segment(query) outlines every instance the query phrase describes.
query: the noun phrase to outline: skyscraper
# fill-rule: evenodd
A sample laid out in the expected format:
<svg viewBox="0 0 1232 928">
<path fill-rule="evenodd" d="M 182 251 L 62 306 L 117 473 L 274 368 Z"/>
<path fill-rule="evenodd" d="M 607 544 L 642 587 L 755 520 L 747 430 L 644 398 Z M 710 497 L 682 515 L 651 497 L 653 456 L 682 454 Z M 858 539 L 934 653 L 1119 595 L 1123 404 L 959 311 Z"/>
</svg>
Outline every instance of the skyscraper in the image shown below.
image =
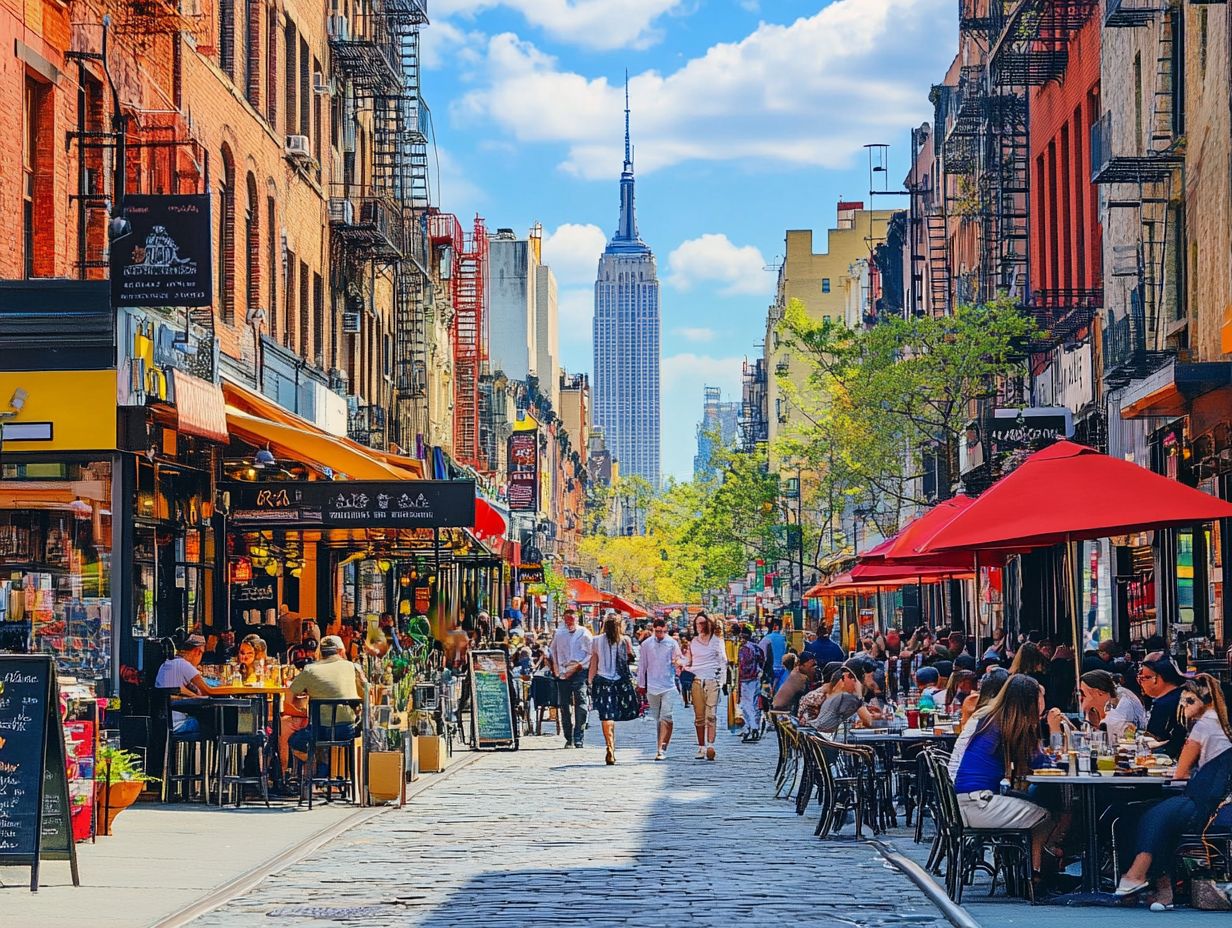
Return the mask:
<svg viewBox="0 0 1232 928">
<path fill-rule="evenodd" d="M 703 416 L 697 427 L 697 453 L 694 459 L 694 480 L 708 480 L 716 474 L 710 458 L 716 448 L 730 449 L 735 447 L 739 439 L 739 424 L 740 403 L 722 401 L 721 388 L 704 386 Z"/>
<path fill-rule="evenodd" d="M 620 182 L 620 204 L 619 225 L 600 258 L 596 283 L 593 328 L 594 372 L 594 422 L 606 435 L 608 449 L 619 464 L 621 475 L 641 475 L 657 490 L 660 476 L 660 296 L 655 257 L 650 248 L 640 239 L 635 218 L 633 153 L 630 138 L 630 115 L 626 77 L 625 156 Z"/>
</svg>

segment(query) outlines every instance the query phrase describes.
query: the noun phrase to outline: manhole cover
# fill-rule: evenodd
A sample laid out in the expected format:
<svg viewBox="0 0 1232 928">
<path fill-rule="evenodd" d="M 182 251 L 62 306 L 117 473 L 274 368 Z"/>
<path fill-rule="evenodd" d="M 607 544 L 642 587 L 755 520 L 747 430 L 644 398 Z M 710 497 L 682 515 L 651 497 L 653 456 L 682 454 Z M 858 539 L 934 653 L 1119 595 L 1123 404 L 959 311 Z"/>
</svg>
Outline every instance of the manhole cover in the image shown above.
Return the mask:
<svg viewBox="0 0 1232 928">
<path fill-rule="evenodd" d="M 373 905 L 347 906 L 322 906 L 306 905 L 281 907 L 267 912 L 267 917 L 289 917 L 310 918 L 343 921 L 357 919 L 376 918 L 392 914 L 394 907 L 381 904 Z"/>
</svg>

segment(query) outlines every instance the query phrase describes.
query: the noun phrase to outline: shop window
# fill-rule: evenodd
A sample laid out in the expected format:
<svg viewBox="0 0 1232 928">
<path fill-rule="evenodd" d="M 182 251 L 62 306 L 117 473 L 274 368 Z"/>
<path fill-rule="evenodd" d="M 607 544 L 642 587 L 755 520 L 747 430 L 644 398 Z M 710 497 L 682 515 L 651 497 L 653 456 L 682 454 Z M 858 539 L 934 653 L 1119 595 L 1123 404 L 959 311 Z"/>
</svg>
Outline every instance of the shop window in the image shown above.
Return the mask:
<svg viewBox="0 0 1232 928">
<path fill-rule="evenodd" d="M 46 464 L 5 464 L 0 482 L 0 606 L 0 652 L 54 654 L 60 673 L 91 683 L 110 679 L 112 626 L 111 599 L 111 464 L 107 460 Z"/>
</svg>

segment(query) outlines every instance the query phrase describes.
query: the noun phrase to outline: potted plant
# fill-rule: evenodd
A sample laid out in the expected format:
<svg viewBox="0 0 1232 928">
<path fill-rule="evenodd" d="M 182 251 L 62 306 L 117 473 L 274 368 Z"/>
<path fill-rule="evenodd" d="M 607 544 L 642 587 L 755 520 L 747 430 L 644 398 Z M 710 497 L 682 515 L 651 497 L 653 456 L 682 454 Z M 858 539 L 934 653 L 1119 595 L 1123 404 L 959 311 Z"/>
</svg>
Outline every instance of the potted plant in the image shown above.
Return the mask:
<svg viewBox="0 0 1232 928">
<path fill-rule="evenodd" d="M 157 782 L 157 778 L 147 775 L 141 768 L 139 758 L 135 753 L 108 746 L 101 746 L 95 765 L 96 791 L 96 800 L 99 818 L 99 834 L 110 835 L 113 821 L 118 814 L 135 802 L 147 783 Z"/>
</svg>

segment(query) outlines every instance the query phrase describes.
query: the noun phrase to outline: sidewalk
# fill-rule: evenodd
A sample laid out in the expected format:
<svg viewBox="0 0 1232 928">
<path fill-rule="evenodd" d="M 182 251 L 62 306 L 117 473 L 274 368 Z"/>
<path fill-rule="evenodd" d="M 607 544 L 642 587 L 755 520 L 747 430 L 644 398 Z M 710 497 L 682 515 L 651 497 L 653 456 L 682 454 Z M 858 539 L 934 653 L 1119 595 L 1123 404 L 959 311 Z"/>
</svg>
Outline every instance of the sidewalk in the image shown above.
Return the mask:
<svg viewBox="0 0 1232 928">
<path fill-rule="evenodd" d="M 343 803 L 316 804 L 311 812 L 294 804 L 246 805 L 242 809 L 139 803 L 117 817 L 113 836 L 77 846 L 81 887 L 73 887 L 67 862 L 43 861 L 38 894 L 29 892 L 29 868 L 0 867 L 0 924 L 8 928 L 81 928 L 151 928 L 231 884 L 250 876 L 260 880 L 273 864 L 294 862 L 296 848 L 311 848 L 340 830 L 351 828 L 388 810 L 388 806 L 363 809 Z M 446 779 L 474 760 L 466 752 L 456 755 L 444 774 L 426 774 L 407 788 L 412 796 Z"/>
</svg>

